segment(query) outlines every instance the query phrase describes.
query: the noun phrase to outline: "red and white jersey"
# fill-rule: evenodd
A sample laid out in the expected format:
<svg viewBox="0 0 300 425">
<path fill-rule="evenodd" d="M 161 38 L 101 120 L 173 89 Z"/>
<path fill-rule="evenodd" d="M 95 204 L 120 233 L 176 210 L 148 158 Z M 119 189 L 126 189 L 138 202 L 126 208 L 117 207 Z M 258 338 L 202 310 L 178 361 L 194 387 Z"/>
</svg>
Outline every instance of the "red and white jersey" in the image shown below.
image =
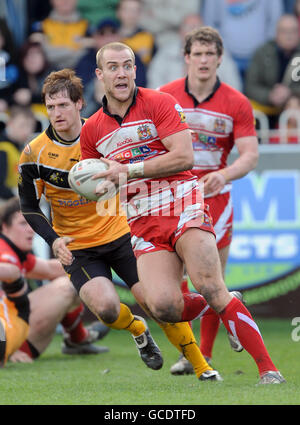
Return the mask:
<svg viewBox="0 0 300 425">
<path fill-rule="evenodd" d="M 200 178 L 207 173 L 221 169 L 226 167 L 228 156 L 234 145 L 234 141 L 239 138 L 256 135 L 255 126 L 255 122 L 252 107 L 248 99 L 241 93 L 228 85 L 217 80 L 216 84 L 212 93 L 209 97 L 199 104 L 198 100 L 188 91 L 188 82 L 187 78 L 181 78 L 165 85 L 159 88 L 160 91 L 168 93 L 175 97 L 183 109 L 188 124 L 193 136 L 194 162 L 193 173 Z"/>
<path fill-rule="evenodd" d="M 89 118 L 82 130 L 80 139 L 82 159 L 103 157 L 126 164 L 150 160 L 160 155 L 166 154 L 167 150 L 161 140 L 175 133 L 188 129 L 181 106 L 173 97 L 168 94 L 145 88 L 138 88 L 132 103 L 123 119 L 108 112 L 105 100 L 102 108 Z M 195 176 L 189 171 L 183 171 L 174 175 L 162 179 L 144 178 L 130 180 L 127 185 L 127 199 L 134 198 L 136 205 L 131 205 L 128 218 L 135 215 L 148 215 L 154 212 L 159 213 L 168 205 L 171 197 L 170 184 L 180 180 L 182 183 L 195 180 Z M 180 188 L 182 192 L 181 196 L 185 196 L 185 191 L 191 192 L 190 185 L 181 184 Z M 141 182 L 145 182 L 146 191 L 140 190 Z M 168 183 L 165 187 L 158 185 L 161 180 Z M 138 192 L 138 196 L 130 196 L 130 194 L 136 195 Z M 128 210 L 126 203 L 124 207 Z"/>
</svg>

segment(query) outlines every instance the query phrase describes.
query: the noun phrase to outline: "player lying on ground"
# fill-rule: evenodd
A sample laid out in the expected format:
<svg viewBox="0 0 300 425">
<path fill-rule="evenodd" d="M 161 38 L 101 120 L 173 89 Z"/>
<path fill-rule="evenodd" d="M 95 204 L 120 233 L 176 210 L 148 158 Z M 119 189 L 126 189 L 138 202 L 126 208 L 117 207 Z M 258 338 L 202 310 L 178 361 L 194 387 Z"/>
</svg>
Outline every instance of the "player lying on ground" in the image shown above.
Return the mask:
<svg viewBox="0 0 300 425">
<path fill-rule="evenodd" d="M 3 366 L 9 357 L 13 361 L 28 362 L 37 357 L 45 350 L 51 341 L 58 324 L 61 323 L 65 330 L 64 341 L 62 351 L 68 354 L 79 354 L 100 353 L 108 351 L 107 347 L 94 346 L 90 343 L 100 338 L 96 331 L 84 327 L 81 319 L 82 303 L 57 259 L 45 260 L 37 257 L 31 253 L 34 233 L 20 211 L 19 198 L 12 198 L 1 206 L 0 213 L 0 280 L 2 284 L 0 303 L 0 319 L 2 327 L 1 342 L 2 348 L 0 358 Z M 51 280 L 51 282 L 40 287 L 28 293 L 26 278 Z M 102 329 L 103 337 L 106 329 Z"/>
</svg>

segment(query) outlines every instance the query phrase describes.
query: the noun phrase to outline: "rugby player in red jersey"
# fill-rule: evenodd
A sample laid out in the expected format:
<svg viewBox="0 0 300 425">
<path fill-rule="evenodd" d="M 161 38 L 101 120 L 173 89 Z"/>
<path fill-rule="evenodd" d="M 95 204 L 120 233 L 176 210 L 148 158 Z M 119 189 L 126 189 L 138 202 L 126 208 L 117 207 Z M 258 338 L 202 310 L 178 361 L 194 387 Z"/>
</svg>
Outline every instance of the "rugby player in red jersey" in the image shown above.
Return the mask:
<svg viewBox="0 0 300 425">
<path fill-rule="evenodd" d="M 253 111 L 249 100 L 241 93 L 220 81 L 217 75 L 217 70 L 222 60 L 223 48 L 222 39 L 217 31 L 210 27 L 200 27 L 187 34 L 185 38 L 184 54 L 187 67 L 187 76 L 160 87 L 159 90 L 173 95 L 178 101 L 182 107 L 192 135 L 194 154 L 194 165 L 192 172 L 203 184 L 205 203 L 209 205 L 209 210 L 212 217 L 214 229 L 216 233 L 216 240 L 224 278 L 232 235 L 233 208 L 231 194 L 232 180 L 239 179 L 255 168 L 258 158 L 258 143 L 255 130 Z M 209 362 L 212 357 L 213 344 L 218 331 L 220 321 L 217 315 L 211 314 L 204 316 L 201 320 L 201 340 L 200 349 Z M 171 369 L 171 373 L 194 372 L 183 357 Z M 240 156 L 230 166 L 227 162 L 228 156 L 235 145 Z M 231 337 L 232 349 L 240 352 L 243 348 L 239 340 Z M 183 292 L 188 291 L 187 280 L 182 282 Z"/>
<path fill-rule="evenodd" d="M 128 287 L 141 306 L 149 313 L 144 303 L 137 274 L 136 261 L 130 241 L 130 230 L 124 212 L 115 214 L 106 212 L 102 215 L 99 210 L 102 203 L 86 200 L 69 188 L 68 174 L 75 161 L 80 159 L 80 133 L 86 122 L 81 119 L 80 113 L 83 102 L 83 84 L 72 69 L 63 69 L 49 74 L 43 85 L 43 98 L 48 112 L 50 123 L 49 127 L 26 146 L 21 156 L 20 165 L 19 193 L 22 213 L 30 225 L 51 247 L 55 256 L 59 259 L 78 293 L 88 308 L 109 328 L 129 331 L 133 336 L 142 359 L 147 366 L 156 370 L 162 367 L 163 360 L 159 349 L 156 345 L 144 320 L 132 314 L 128 306 L 121 302 L 112 282 L 111 269 L 115 271 Z M 221 380 L 220 375 L 207 364 L 196 343 L 193 333 L 187 322 L 174 324 L 158 323 L 169 340 L 180 352 L 184 351 L 193 366 L 196 377 L 202 380 Z M 51 208 L 52 225 L 40 209 L 40 200 L 44 193 Z M 119 203 L 118 196 L 113 199 Z"/>
<path fill-rule="evenodd" d="M 220 316 L 227 330 L 238 339 L 255 361 L 259 369 L 260 383 L 267 384 L 284 382 L 283 378 L 274 365 L 267 351 L 258 328 L 251 315 L 242 302 L 229 293 L 224 282 L 211 219 L 204 205 L 196 177 L 189 171 L 194 165 L 194 156 L 190 131 L 185 121 L 181 106 L 172 95 L 145 88 L 136 88 L 134 81 L 135 77 L 134 52 L 123 43 L 110 43 L 98 50 L 96 75 L 103 84 L 105 93 L 102 108 L 89 118 L 81 133 L 81 144 L 82 158 L 104 157 L 110 168 L 106 171 L 97 173 L 94 178 L 105 177 L 108 183 L 122 184 L 127 193 L 124 202 L 131 231 L 132 243 L 137 260 L 138 272 L 146 304 L 156 319 L 173 323 L 194 319 L 200 312 L 195 313 L 192 300 L 183 297 L 180 288 L 184 264 L 194 286 L 204 297 L 208 303 Z M 107 190 L 107 182 L 98 185 L 95 193 L 102 194 Z"/>
</svg>

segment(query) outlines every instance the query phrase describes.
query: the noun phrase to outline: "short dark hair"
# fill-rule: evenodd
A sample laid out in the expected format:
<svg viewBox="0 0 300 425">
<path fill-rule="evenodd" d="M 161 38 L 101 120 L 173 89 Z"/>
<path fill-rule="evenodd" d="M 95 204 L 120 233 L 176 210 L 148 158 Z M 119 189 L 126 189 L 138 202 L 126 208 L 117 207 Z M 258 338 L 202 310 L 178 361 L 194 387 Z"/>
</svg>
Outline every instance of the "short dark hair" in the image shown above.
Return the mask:
<svg viewBox="0 0 300 425">
<path fill-rule="evenodd" d="M 74 70 L 66 68 L 59 71 L 54 71 L 49 74 L 45 80 L 43 85 L 42 92 L 42 99 L 45 104 L 46 95 L 52 96 L 59 92 L 66 91 L 71 100 L 75 103 L 82 99 L 83 101 L 83 87 L 82 80 L 76 75 Z"/>
<path fill-rule="evenodd" d="M 102 62 L 103 54 L 105 50 L 111 50 L 109 49 L 116 51 L 128 50 L 130 52 L 132 59 L 134 65 L 135 63 L 135 55 L 133 51 L 129 46 L 124 43 L 120 42 L 111 42 L 104 45 L 104 46 L 99 49 L 96 55 L 96 59 L 97 67 L 102 70 Z"/>
<path fill-rule="evenodd" d="M 18 197 L 13 197 L 8 200 L 3 204 L 0 207 L 0 231 L 2 231 L 3 224 L 10 226 L 12 223 L 12 221 L 14 214 L 21 211 L 19 199 Z"/>
<path fill-rule="evenodd" d="M 209 26 L 202 26 L 189 32 L 185 37 L 184 54 L 190 54 L 192 45 L 196 41 L 197 41 L 203 44 L 210 44 L 214 43 L 216 47 L 218 56 L 222 56 L 223 52 L 223 42 L 219 32 L 215 29 Z"/>
</svg>

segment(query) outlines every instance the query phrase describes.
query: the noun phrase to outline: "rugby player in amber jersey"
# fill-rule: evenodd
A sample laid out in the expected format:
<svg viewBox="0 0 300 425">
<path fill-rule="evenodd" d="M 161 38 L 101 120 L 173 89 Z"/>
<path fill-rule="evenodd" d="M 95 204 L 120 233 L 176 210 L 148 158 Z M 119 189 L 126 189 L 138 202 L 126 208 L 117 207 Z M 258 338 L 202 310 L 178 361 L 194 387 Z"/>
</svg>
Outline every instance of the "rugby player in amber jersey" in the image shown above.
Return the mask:
<svg viewBox="0 0 300 425">
<path fill-rule="evenodd" d="M 146 304 L 155 318 L 162 321 L 177 322 L 190 319 L 193 311 L 191 300 L 184 297 L 180 289 L 183 267 L 185 266 L 194 286 L 221 318 L 228 332 L 236 336 L 258 365 L 261 384 L 278 383 L 284 380 L 270 358 L 258 328 L 250 313 L 240 300 L 229 293 L 224 282 L 211 219 L 202 201 L 197 177 L 190 172 L 194 162 L 191 136 L 180 106 L 173 96 L 146 88 L 136 88 L 134 83 L 135 73 L 134 54 L 129 47 L 121 43 L 110 43 L 98 50 L 96 75 L 103 84 L 105 92 L 103 107 L 90 118 L 82 130 L 81 141 L 82 158 L 106 158 L 109 170 L 95 174 L 94 178 L 104 177 L 110 182 L 124 185 L 125 194 L 124 201 L 131 230 L 132 244 L 137 260 L 138 272 Z M 101 194 L 106 191 L 107 183 L 98 183 L 96 193 Z"/>
<path fill-rule="evenodd" d="M 231 181 L 243 177 L 256 166 L 258 158 L 258 143 L 255 130 L 253 112 L 249 100 L 241 93 L 220 81 L 216 73 L 222 59 L 223 49 L 222 39 L 217 31 L 210 27 L 199 27 L 186 35 L 185 39 L 184 54 L 187 67 L 187 76 L 171 82 L 159 88 L 160 91 L 173 95 L 178 101 L 182 107 L 189 127 L 192 132 L 192 138 L 194 154 L 194 166 L 191 172 L 198 178 L 203 185 L 205 201 L 209 208 L 216 234 L 216 240 L 224 278 L 232 235 L 233 210 L 231 194 Z M 207 360 L 211 360 L 214 341 L 218 331 L 220 321 L 218 315 L 207 315 L 201 319 L 201 327 L 200 348 Z M 180 359 L 171 369 L 171 373 L 193 372 L 192 368 L 185 359 Z M 228 155 L 235 145 L 240 156 L 230 166 L 227 162 Z M 243 348 L 240 342 L 231 338 L 232 349 L 240 352 Z M 184 292 L 188 291 L 187 279 L 181 284 Z"/>
<path fill-rule="evenodd" d="M 20 162 L 20 179 L 19 190 L 22 212 L 34 230 L 44 238 L 52 248 L 54 253 L 64 266 L 81 298 L 93 313 L 110 328 L 128 330 L 133 336 L 143 361 L 152 369 L 159 369 L 163 362 L 161 354 L 150 334 L 146 324 L 137 316 L 133 316 L 129 308 L 121 302 L 112 283 L 111 267 L 125 281 L 140 304 L 146 309 L 138 280 L 135 257 L 132 250 L 127 221 L 123 214 L 101 216 L 97 213 L 96 202 L 83 199 L 68 186 L 68 173 L 75 161 L 80 159 L 79 135 L 86 124 L 79 116 L 82 105 L 82 81 L 70 70 L 62 70 L 50 74 L 44 83 L 43 96 L 50 120 L 49 128 L 29 144 L 23 151 Z M 220 378 L 218 373 L 208 365 L 196 344 L 190 344 L 195 339 L 187 323 L 172 324 L 162 323 L 161 327 L 171 342 L 181 353 L 184 349 L 194 368 L 197 377 L 204 379 Z M 50 204 L 53 222 L 53 227 L 39 208 L 39 203 L 43 193 Z"/>
</svg>

